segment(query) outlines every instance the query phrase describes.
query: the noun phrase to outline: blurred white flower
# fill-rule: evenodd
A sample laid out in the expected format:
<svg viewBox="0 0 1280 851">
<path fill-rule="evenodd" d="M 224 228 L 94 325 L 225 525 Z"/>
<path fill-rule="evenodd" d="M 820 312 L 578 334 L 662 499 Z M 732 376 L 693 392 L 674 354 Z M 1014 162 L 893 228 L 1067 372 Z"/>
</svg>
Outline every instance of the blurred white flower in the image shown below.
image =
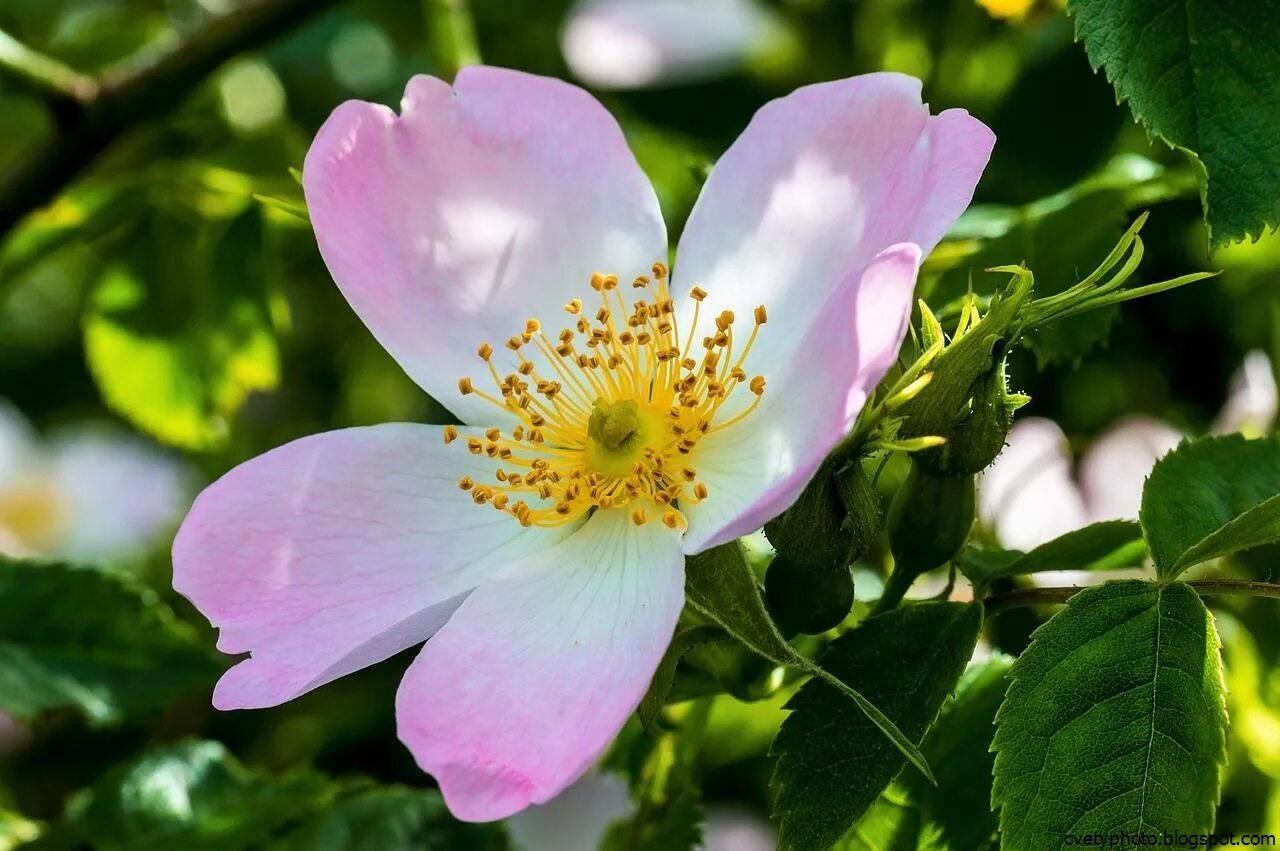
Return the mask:
<svg viewBox="0 0 1280 851">
<path fill-rule="evenodd" d="M 135 437 L 106 426 L 85 425 L 64 429 L 42 441 L 22 414 L 11 405 L 0 400 L 0 554 L 21 557 L 55 557 L 76 560 L 112 560 L 139 553 L 155 542 L 156 536 L 174 526 L 188 506 L 192 484 L 185 468 L 165 453 Z"/>
<path fill-rule="evenodd" d="M 1143 485 L 1155 462 L 1179 443 L 1187 435 L 1171 425 L 1149 417 L 1126 417 L 1102 433 L 1083 453 L 1074 476 L 1067 439 L 1056 424 L 1045 418 L 1029 418 L 1017 421 L 1008 438 L 1006 448 L 981 479 L 979 516 L 1004 546 L 1025 551 L 1091 522 L 1137 518 Z M 1212 429 L 1219 433 L 1240 431 L 1253 438 L 1269 431 L 1277 413 L 1277 390 L 1268 358 L 1261 352 L 1250 352 L 1231 380 L 1228 398 Z"/>
<path fill-rule="evenodd" d="M 579 0 L 570 12 L 561 36 L 562 52 L 573 75 L 599 89 L 629 89 L 699 80 L 733 71 L 758 56 L 771 52 L 785 37 L 785 28 L 778 16 L 758 0 Z"/>
<path fill-rule="evenodd" d="M 508 818 L 505 823 L 514 847 L 520 851 L 597 851 L 611 824 L 633 815 L 635 806 L 630 798 L 626 779 L 616 774 L 598 771 L 589 773 L 546 804 L 531 806 Z M 702 851 L 773 851 L 777 844 L 776 833 L 766 819 L 744 807 L 728 805 L 712 805 L 707 807 Z"/>
<path fill-rule="evenodd" d="M 726 805 L 712 805 L 707 807 L 703 847 L 704 851 L 774 851 L 777 847 L 777 835 L 771 824 L 758 813 L 745 807 Z"/>
<path fill-rule="evenodd" d="M 625 779 L 618 774 L 591 771 L 547 803 L 528 807 L 507 819 L 506 826 L 515 847 L 521 851 L 595 851 L 612 823 L 630 815 L 634 808 Z"/>
<path fill-rule="evenodd" d="M 1256 437 L 1269 432 L 1275 420 L 1277 411 L 1277 388 L 1270 360 L 1264 352 L 1254 351 L 1249 353 L 1231 379 L 1227 401 L 1214 424 L 1214 431 L 1218 433 L 1242 432 L 1249 437 Z"/>
</svg>

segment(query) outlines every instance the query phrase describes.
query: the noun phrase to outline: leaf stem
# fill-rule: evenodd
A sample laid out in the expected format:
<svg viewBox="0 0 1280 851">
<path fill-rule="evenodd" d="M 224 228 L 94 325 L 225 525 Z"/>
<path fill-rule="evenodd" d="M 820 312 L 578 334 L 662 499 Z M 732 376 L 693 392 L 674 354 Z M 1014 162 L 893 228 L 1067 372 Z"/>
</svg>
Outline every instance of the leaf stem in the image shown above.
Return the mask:
<svg viewBox="0 0 1280 851">
<path fill-rule="evenodd" d="M 1010 609 L 1030 606 L 1060 604 L 1064 603 L 1077 593 L 1083 590 L 1085 586 L 1047 587 L 1022 589 L 988 596 L 982 601 L 988 615 Z M 1202 596 L 1237 595 L 1280 598 L 1280 584 L 1251 580 L 1216 579 L 1212 580 L 1196 580 L 1185 583 Z"/>
<path fill-rule="evenodd" d="M 179 105 L 208 75 L 233 56 L 265 44 L 315 16 L 338 0 L 251 0 L 228 13 L 211 19 L 189 35 L 143 53 L 136 61 L 98 78 L 85 76 L 0 32 L 0 72 L 16 77 L 39 91 L 52 111 L 57 128 L 54 138 L 36 149 L 0 181 L 0 237 L 30 213 L 47 204 L 93 164 L 102 153 L 131 128 L 164 115 Z"/>
</svg>

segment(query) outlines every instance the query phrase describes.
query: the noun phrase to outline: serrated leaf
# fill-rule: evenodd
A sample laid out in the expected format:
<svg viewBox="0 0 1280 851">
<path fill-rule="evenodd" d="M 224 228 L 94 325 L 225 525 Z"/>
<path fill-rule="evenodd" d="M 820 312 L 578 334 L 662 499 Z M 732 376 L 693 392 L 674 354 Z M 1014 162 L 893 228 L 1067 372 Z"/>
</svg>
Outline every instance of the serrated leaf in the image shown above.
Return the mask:
<svg viewBox="0 0 1280 851">
<path fill-rule="evenodd" d="M 62 820 L 30 848 L 35 851 L 89 846 L 100 851 L 239 851 L 268 839 L 275 830 L 328 804 L 336 791 L 332 782 L 312 772 L 296 772 L 276 777 L 248 769 L 226 751 L 221 742 L 188 741 L 154 750 L 104 775 L 93 786 L 74 795 Z"/>
<path fill-rule="evenodd" d="M 971 551 L 962 555 L 959 562 L 962 571 L 975 585 L 982 586 L 999 577 L 1040 572 L 1072 570 L 1113 570 L 1140 564 L 1146 553 L 1140 524 L 1135 521 L 1118 520 L 1095 523 L 1061 536 L 1024 553 L 1013 551 Z"/>
<path fill-rule="evenodd" d="M 506 851 L 510 846 L 504 831 L 496 823 L 476 824 L 460 822 L 452 817 L 438 791 L 403 787 L 373 787 L 363 791 L 348 794 L 269 847 L 271 851 Z"/>
<path fill-rule="evenodd" d="M 803 671 L 835 687 L 856 704 L 862 712 L 905 757 L 927 777 L 931 777 L 930 770 L 914 741 L 905 735 L 885 713 L 855 687 L 799 654 L 781 635 L 768 614 L 756 580 L 737 542 L 731 542 L 688 558 L 686 566 L 686 595 L 689 602 L 757 653 L 777 663 Z"/>
<path fill-rule="evenodd" d="M 906 761 L 867 719 L 856 713 L 841 693 L 825 681 L 811 680 L 786 704 L 791 711 L 776 737 L 772 751 L 778 757 L 773 780 L 776 795 L 774 811 L 780 822 L 781 847 L 790 851 L 828 848 L 856 823 L 903 767 Z M 917 603 L 869 618 L 830 645 L 821 660 L 822 667 L 879 706 L 912 742 L 921 740 L 960 678 L 976 644 L 983 619 L 981 605 L 944 602 Z"/>
<path fill-rule="evenodd" d="M 107 404 L 144 430 L 173 445 L 202 451 L 225 444 L 230 420 L 251 393 L 273 389 L 279 382 L 279 354 L 271 323 L 263 258 L 261 213 L 254 208 L 224 227 L 191 222 L 158 212 L 143 218 L 131 242 L 132 251 L 110 263 L 91 296 L 84 325 L 85 350 L 90 370 Z"/>
<path fill-rule="evenodd" d="M 879 798 L 871 809 L 838 845 L 839 851 L 985 851 L 996 847 L 997 818 L 990 808 L 991 773 L 994 756 L 990 751 L 995 715 L 1004 697 L 1011 658 L 997 656 L 969 667 L 921 747 L 937 774 L 937 787 L 920 781 L 915 775 L 903 773 Z"/>
<path fill-rule="evenodd" d="M 1239 434 L 1187 441 L 1157 462 L 1143 489 L 1140 519 L 1160 579 L 1173 579 L 1193 565 L 1248 548 L 1280 541 L 1280 441 L 1272 437 L 1249 441 Z"/>
<path fill-rule="evenodd" d="M 1091 66 L 1104 69 L 1120 100 L 1127 101 L 1137 121 L 1170 144 L 1194 152 L 1203 164 L 1206 177 L 1204 200 L 1206 217 L 1215 245 L 1240 240 L 1280 224 L 1280 147 L 1274 143 L 1280 128 L 1280 77 L 1275 45 L 1280 44 L 1280 1 L 1262 0 L 1234 4 L 1208 0 L 1069 0 L 1068 10 L 1075 18 L 1077 39 L 1083 41 Z"/>
<path fill-rule="evenodd" d="M 1032 642 L 1010 671 L 1011 684 L 996 721 L 993 803 L 999 807 L 1003 849 L 1057 848 L 1067 834 L 1158 832 L 1207 833 L 1212 826 L 1219 793 L 1219 773 L 1225 761 L 1225 713 L 1219 641 L 1210 615 L 1197 594 L 1186 584 L 1159 585 L 1140 581 L 1117 581 L 1083 590 L 1034 634 Z"/>
<path fill-rule="evenodd" d="M 222 665 L 201 646 L 193 629 L 182 623 L 153 592 L 127 577 L 94 569 L 0 559 L 0 710 L 25 720 L 50 709 L 75 708 L 96 724 L 116 723 L 125 717 L 158 709 L 176 696 L 212 684 Z"/>
</svg>

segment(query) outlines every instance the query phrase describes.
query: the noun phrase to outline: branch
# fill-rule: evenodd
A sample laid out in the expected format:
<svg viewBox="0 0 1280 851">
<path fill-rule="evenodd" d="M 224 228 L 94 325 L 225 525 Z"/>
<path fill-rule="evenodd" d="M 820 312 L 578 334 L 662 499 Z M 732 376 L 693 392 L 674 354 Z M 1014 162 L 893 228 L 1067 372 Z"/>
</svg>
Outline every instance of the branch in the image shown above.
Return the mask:
<svg viewBox="0 0 1280 851">
<path fill-rule="evenodd" d="M 1084 587 L 1049 587 L 1022 589 L 989 596 L 982 601 L 987 614 L 994 614 L 1008 609 L 1039 605 L 1063 604 L 1085 588 Z M 1249 580 L 1197 580 L 1186 583 L 1203 596 L 1231 595 L 1260 596 L 1280 598 L 1280 584 Z"/>
<path fill-rule="evenodd" d="M 0 67 L 43 93 L 58 126 L 57 136 L 16 167 L 0 185 L 0 236 L 8 232 L 28 214 L 50 202 L 131 127 L 161 117 L 180 105 L 196 86 L 224 62 L 238 54 L 262 46 L 299 25 L 333 4 L 337 0 L 250 0 L 245 5 L 212 20 L 188 36 L 143 54 L 138 60 L 98 79 L 82 75 L 0 33 Z"/>
</svg>

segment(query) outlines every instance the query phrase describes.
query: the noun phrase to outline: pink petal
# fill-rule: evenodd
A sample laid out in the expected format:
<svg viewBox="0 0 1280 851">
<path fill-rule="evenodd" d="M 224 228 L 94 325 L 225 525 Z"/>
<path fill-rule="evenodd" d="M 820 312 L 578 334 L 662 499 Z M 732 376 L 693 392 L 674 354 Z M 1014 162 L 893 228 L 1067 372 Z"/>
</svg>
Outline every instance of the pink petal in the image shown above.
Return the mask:
<svg viewBox="0 0 1280 851">
<path fill-rule="evenodd" d="M 355 101 L 339 106 L 320 130 L 305 160 L 304 186 L 321 253 L 344 295 L 379 340 L 415 381 L 466 422 L 489 425 L 501 417 L 474 396 L 461 397 L 456 379 L 482 371 L 474 353 L 482 341 L 498 346 L 523 330 L 527 318 L 556 322 L 569 299 L 590 294 L 587 283 L 594 272 L 614 273 L 626 281 L 666 258 L 665 230 L 654 192 L 631 154 L 615 121 L 589 94 L 564 82 L 501 69 L 471 66 L 460 72 L 453 88 L 435 78 L 419 76 L 408 83 L 399 117 L 386 107 Z"/>
<path fill-rule="evenodd" d="M 506 817 L 531 804 L 548 802 L 587 771 L 637 706 L 668 643 L 683 604 L 683 560 L 675 533 L 656 521 L 637 528 L 624 510 L 598 511 L 579 531 L 553 548 L 511 565 L 479 587 L 421 652 L 405 676 L 396 702 L 400 736 L 423 769 L 435 777 L 453 814 L 464 820 L 483 821 Z"/>
<path fill-rule="evenodd" d="M 201 494 L 180 530 L 173 548 L 174 584 L 220 631 L 219 650 L 254 654 L 224 675 L 213 696 L 218 709 L 255 708 L 276 705 L 423 641 L 442 625 L 470 590 L 508 562 L 545 548 L 566 533 L 524 528 L 510 516 L 476 504 L 456 484 L 461 475 L 492 478 L 492 465 L 457 445 L 444 446 L 439 427 L 389 424 L 314 435 L 289 443 L 233 469 Z"/>
<path fill-rule="evenodd" d="M 574 5 L 562 36 L 562 49 L 567 63 L 576 77 L 597 88 L 628 89 L 698 80 L 732 71 L 754 55 L 768 50 L 783 35 L 782 26 L 776 15 L 758 0 L 585 0 Z"/>
<path fill-rule="evenodd" d="M 1120 421 L 1099 436 L 1083 455 L 1080 467 L 1081 488 L 1090 521 L 1138 518 L 1143 486 L 1156 461 L 1186 437 L 1184 433 L 1163 422 L 1148 417 L 1134 416 Z"/>
<path fill-rule="evenodd" d="M 906 331 L 921 254 L 918 246 L 908 243 L 887 248 L 855 279 L 835 289 L 800 337 L 791 340 L 798 356 L 786 358 L 783 370 L 768 381 L 760 408 L 743 421 L 702 439 L 691 459 L 700 479 L 709 486 L 709 498 L 683 509 L 690 523 L 683 546 L 691 554 L 749 533 L 793 503 L 826 455 L 849 431 L 869 395 L 893 363 Z M 772 314 L 762 333 L 772 329 Z"/>
<path fill-rule="evenodd" d="M 725 307 L 746 318 L 759 303 L 768 307 L 769 320 L 745 369 L 772 378 L 785 372 L 792 357 L 811 359 L 815 354 L 797 345 L 841 284 L 857 282 L 874 257 L 893 244 L 913 242 L 927 255 L 969 202 L 995 141 L 992 131 L 960 109 L 931 117 L 920 97 L 920 81 L 900 74 L 878 73 L 804 87 L 764 106 L 716 165 L 690 217 L 680 243 L 676 270 L 677 296 L 697 284 L 708 292 L 712 316 Z"/>
<path fill-rule="evenodd" d="M 1001 543 L 1007 548 L 1028 550 L 1087 524 L 1083 500 L 1071 474 L 1071 461 L 1066 437 L 1053 421 L 1042 418 L 1026 418 L 1017 421 L 1009 434 L 1006 447 L 981 477 L 979 491 L 979 512 L 984 524 L 993 529 Z"/>
</svg>

